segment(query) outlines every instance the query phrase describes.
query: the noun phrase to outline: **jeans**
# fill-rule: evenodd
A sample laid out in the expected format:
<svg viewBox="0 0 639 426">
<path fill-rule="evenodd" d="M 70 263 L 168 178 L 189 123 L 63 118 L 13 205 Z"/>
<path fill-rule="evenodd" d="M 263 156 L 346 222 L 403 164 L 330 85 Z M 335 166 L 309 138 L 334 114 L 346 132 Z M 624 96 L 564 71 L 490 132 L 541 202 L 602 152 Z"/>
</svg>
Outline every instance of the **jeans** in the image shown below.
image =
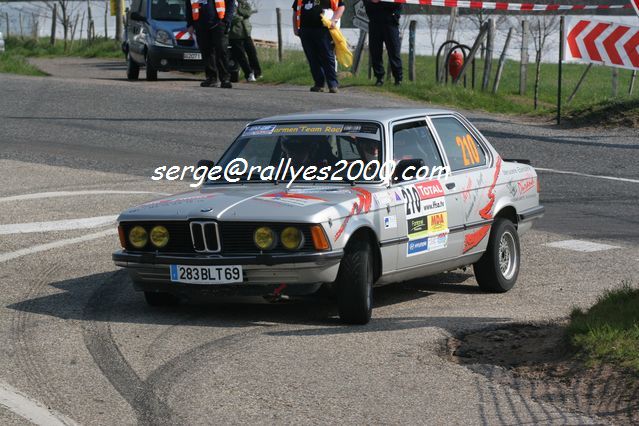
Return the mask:
<svg viewBox="0 0 639 426">
<path fill-rule="evenodd" d="M 335 53 L 331 36 L 327 28 L 317 28 L 310 27 L 306 28 L 301 28 L 299 32 L 303 49 L 309 64 L 315 87 L 324 87 L 326 83 L 329 88 L 335 88 L 339 86 L 337 78 Z"/>
</svg>

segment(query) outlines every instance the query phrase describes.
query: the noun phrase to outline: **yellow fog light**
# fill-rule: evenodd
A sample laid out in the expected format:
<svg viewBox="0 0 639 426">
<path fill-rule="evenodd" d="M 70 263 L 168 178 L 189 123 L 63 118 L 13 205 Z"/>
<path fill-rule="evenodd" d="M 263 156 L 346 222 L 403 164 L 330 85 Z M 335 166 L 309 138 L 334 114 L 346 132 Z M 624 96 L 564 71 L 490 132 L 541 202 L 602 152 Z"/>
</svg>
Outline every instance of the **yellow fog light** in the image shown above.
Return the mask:
<svg viewBox="0 0 639 426">
<path fill-rule="evenodd" d="M 299 249 L 302 245 L 303 241 L 303 235 L 301 231 L 297 228 L 293 227 L 286 227 L 281 233 L 281 240 L 282 244 L 286 249 L 291 250 L 295 250 Z"/>
<path fill-rule="evenodd" d="M 150 235 L 150 239 L 153 245 L 159 248 L 165 247 L 169 241 L 169 233 L 167 229 L 163 226 L 156 226 L 151 230 Z"/>
<path fill-rule="evenodd" d="M 259 227 L 254 233 L 254 241 L 257 247 L 262 250 L 270 250 L 274 248 L 276 244 L 276 236 L 274 232 L 271 228 L 267 227 Z"/>
<path fill-rule="evenodd" d="M 148 240 L 148 236 L 146 230 L 140 226 L 136 226 L 129 231 L 129 241 L 133 247 L 140 249 L 146 245 Z"/>
</svg>

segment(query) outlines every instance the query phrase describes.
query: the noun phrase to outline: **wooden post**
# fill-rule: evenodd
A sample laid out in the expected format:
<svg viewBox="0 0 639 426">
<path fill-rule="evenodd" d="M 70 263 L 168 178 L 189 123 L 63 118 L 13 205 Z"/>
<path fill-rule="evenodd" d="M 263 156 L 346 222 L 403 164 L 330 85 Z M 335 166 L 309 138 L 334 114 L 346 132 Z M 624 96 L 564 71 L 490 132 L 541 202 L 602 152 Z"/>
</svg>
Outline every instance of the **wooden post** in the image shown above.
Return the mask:
<svg viewBox="0 0 639 426">
<path fill-rule="evenodd" d="M 5 16 L 6 28 L 5 36 L 8 37 L 10 36 L 10 25 L 9 16 L 8 12 L 5 12 Z"/>
<path fill-rule="evenodd" d="M 507 51 L 510 43 L 513 31 L 513 28 L 511 27 L 508 33 L 503 50 L 500 57 L 496 74 L 493 89 L 493 94 L 497 93 L 502 75 L 505 63 Z"/>
<path fill-rule="evenodd" d="M 54 3 L 52 13 L 51 28 L 50 45 L 53 46 L 55 45 L 56 36 L 56 32 L 57 12 L 57 5 L 55 4 Z"/>
<path fill-rule="evenodd" d="M 635 83 L 637 75 L 637 71 L 633 71 L 630 82 L 628 95 L 632 95 L 634 88 Z"/>
<path fill-rule="evenodd" d="M 457 84 L 465 73 L 470 64 L 474 64 L 474 59 L 482 43 L 485 38 L 488 31 L 488 23 L 486 23 L 480 30 L 479 34 L 467 57 L 471 59 L 466 61 L 465 61 L 459 74 L 456 79 L 453 80 L 453 84 Z"/>
<path fill-rule="evenodd" d="M 585 70 L 577 84 L 574 90 L 570 96 L 567 101 L 567 103 L 569 103 L 573 100 L 577 93 L 581 85 L 585 79 L 585 78 L 589 72 L 592 67 L 593 63 L 590 63 Z"/>
<path fill-rule="evenodd" d="M 408 67 L 409 81 L 414 81 L 416 72 L 415 67 L 415 61 L 416 51 L 415 46 L 416 36 L 416 32 L 417 20 L 411 20 L 409 26 L 409 54 L 408 63 L 409 61 Z"/>
<path fill-rule="evenodd" d="M 81 41 L 82 34 L 84 26 L 85 14 L 85 12 L 83 12 L 80 24 L 79 35 L 79 40 Z"/>
<path fill-rule="evenodd" d="M 19 13 L 19 24 L 20 36 L 22 39 L 23 35 L 23 24 L 22 15 L 23 14 Z"/>
<path fill-rule="evenodd" d="M 521 47 L 520 68 L 519 93 L 521 96 L 525 95 L 527 86 L 527 73 L 529 58 L 528 50 L 529 40 L 529 22 L 525 20 L 522 23 L 522 43 Z"/>
<path fill-rule="evenodd" d="M 123 31 L 123 22 L 122 17 L 123 13 L 122 6 L 122 0 L 115 0 L 115 13 L 116 24 L 115 33 L 115 39 L 118 41 L 122 41 Z M 88 17 L 89 23 L 89 27 L 94 28 L 92 19 Z"/>
<path fill-rule="evenodd" d="M 494 45 L 495 27 L 495 22 L 492 18 L 488 20 L 488 33 L 486 47 L 486 51 L 484 71 L 483 79 L 482 84 L 482 91 L 487 90 L 489 85 L 490 76 L 492 68 L 492 58 Z"/>
<path fill-rule="evenodd" d="M 105 4 L 104 23 L 104 29 L 105 39 L 108 39 L 108 19 L 110 3 L 109 0 L 105 0 Z"/>
<path fill-rule="evenodd" d="M 358 74 L 360 66 L 367 35 L 367 32 L 361 29 L 359 31 L 359 37 L 357 45 L 354 53 L 354 57 L 352 69 L 352 73 L 355 77 Z"/>
<path fill-rule="evenodd" d="M 560 125 L 561 123 L 561 117 L 562 95 L 562 78 L 564 53 L 565 43 L 565 17 L 561 15 L 560 22 L 560 33 L 559 50 L 558 83 L 557 106 L 557 124 Z"/>
<path fill-rule="evenodd" d="M 458 12 L 457 8 L 453 7 L 451 9 L 446 38 L 446 41 L 449 41 L 453 39 L 455 34 L 457 13 Z M 443 83 L 446 77 L 445 71 L 446 67 L 445 61 L 441 62 L 439 71 L 440 81 L 437 83 Z M 450 53 L 450 48 L 447 47 L 443 53 L 443 58 L 447 58 L 449 51 Z"/>
<path fill-rule="evenodd" d="M 618 95 L 618 89 L 619 73 L 619 69 L 615 67 L 613 67 L 612 72 L 612 97 L 617 97 Z"/>
<path fill-rule="evenodd" d="M 35 13 L 32 13 L 32 23 L 31 27 L 32 33 L 32 38 L 37 41 L 38 35 L 38 21 L 36 16 Z"/>
<path fill-rule="evenodd" d="M 277 31 L 278 49 L 278 61 L 281 62 L 283 61 L 283 48 L 282 43 L 283 45 L 282 32 L 281 10 L 280 8 L 276 8 Z"/>
</svg>

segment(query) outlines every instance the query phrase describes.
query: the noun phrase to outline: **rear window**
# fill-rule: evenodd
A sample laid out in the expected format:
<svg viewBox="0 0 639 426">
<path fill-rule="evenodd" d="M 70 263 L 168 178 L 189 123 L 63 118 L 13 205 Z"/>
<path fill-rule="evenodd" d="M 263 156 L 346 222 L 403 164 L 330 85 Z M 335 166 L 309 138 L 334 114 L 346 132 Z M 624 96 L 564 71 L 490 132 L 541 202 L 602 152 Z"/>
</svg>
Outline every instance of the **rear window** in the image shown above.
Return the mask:
<svg viewBox="0 0 639 426">
<path fill-rule="evenodd" d="M 484 150 L 465 126 L 454 117 L 444 117 L 440 118 L 433 118 L 432 123 L 441 140 L 444 149 L 449 160 L 451 170 L 456 171 L 481 166 L 486 164 L 486 158 Z"/>
</svg>

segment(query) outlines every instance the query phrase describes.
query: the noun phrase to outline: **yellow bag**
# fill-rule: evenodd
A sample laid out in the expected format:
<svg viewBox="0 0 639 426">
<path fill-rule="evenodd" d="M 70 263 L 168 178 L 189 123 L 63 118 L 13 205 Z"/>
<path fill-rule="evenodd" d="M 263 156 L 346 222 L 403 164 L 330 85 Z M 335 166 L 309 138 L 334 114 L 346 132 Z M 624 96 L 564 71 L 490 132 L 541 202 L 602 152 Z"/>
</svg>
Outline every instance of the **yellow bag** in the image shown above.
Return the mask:
<svg viewBox="0 0 639 426">
<path fill-rule="evenodd" d="M 339 63 L 346 68 L 350 68 L 353 63 L 353 57 L 352 53 L 349 49 L 346 39 L 338 28 L 331 28 L 331 21 L 326 17 L 322 15 L 322 21 L 324 26 L 328 28 L 332 38 L 335 45 L 335 50 L 336 58 Z"/>
</svg>

